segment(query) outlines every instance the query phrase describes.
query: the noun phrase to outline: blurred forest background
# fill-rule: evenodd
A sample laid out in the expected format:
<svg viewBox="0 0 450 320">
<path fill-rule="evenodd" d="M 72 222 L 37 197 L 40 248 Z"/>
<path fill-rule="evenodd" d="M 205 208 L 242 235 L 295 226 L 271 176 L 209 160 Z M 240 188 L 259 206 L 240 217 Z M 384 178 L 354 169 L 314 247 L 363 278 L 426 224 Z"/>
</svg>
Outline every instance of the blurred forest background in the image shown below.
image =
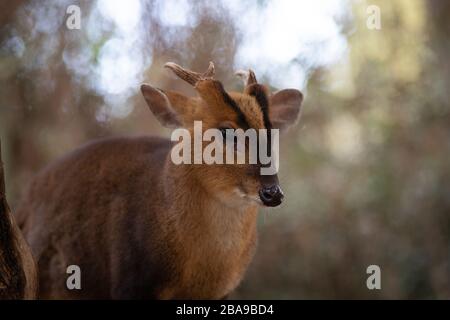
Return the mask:
<svg viewBox="0 0 450 320">
<path fill-rule="evenodd" d="M 162 68 L 165 61 L 174 61 L 195 70 L 204 70 L 211 59 L 216 64 L 217 76 L 228 89 L 241 89 L 232 72 L 241 67 L 254 69 L 258 77 L 273 88 L 297 87 L 306 94 L 301 123 L 281 140 L 281 182 L 287 201 L 278 209 L 264 210 L 259 222 L 260 241 L 256 256 L 234 298 L 388 298 L 450 299 L 450 0 L 427 0 L 227 1 L 150 0 L 44 1 L 9 0 L 0 2 L 0 132 L 7 175 L 8 199 L 14 209 L 32 175 L 60 155 L 92 139 L 114 135 L 168 134 L 152 116 L 140 95 L 139 84 L 144 82 L 193 94 L 193 90 Z M 368 290 L 366 268 L 371 264 L 380 265 L 382 274 L 382 290 Z M 72 30 L 66 27 L 67 8 L 71 3 L 81 7 L 81 30 Z M 369 5 L 377 5 L 381 11 L 381 30 L 372 30 L 366 26 Z"/>
</svg>

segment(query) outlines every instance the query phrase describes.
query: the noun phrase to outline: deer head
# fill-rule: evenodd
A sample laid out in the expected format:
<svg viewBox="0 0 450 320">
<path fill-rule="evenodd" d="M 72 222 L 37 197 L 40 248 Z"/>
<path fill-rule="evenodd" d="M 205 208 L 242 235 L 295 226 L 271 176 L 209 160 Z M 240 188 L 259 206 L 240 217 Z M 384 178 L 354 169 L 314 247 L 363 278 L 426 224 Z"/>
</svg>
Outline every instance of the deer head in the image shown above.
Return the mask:
<svg viewBox="0 0 450 320">
<path fill-rule="evenodd" d="M 228 129 L 264 129 L 268 130 L 277 129 L 284 131 L 298 120 L 303 96 L 301 92 L 295 89 L 289 89 L 281 90 L 271 94 L 266 86 L 259 84 L 253 71 L 240 71 L 236 74 L 243 79 L 245 85 L 243 93 L 227 92 L 221 82 L 214 79 L 214 65 L 211 61 L 208 68 L 204 73 L 199 73 L 188 70 L 174 63 L 170 62 L 164 65 L 180 78 L 193 86 L 197 93 L 198 97 L 189 97 L 177 92 L 158 89 L 146 84 L 142 85 L 141 90 L 150 109 L 163 126 L 172 128 L 181 127 L 192 130 L 195 121 L 202 121 L 202 131 L 215 128 L 224 132 Z M 193 170 L 206 191 L 230 206 L 256 203 L 268 206 L 278 206 L 284 197 L 279 185 L 277 174 L 262 175 L 260 169 L 262 165 L 260 161 L 256 163 L 203 165 Z M 224 134 L 223 139 L 228 147 L 233 148 L 234 141 L 227 141 Z M 271 138 L 268 134 L 267 144 L 270 151 Z"/>
</svg>

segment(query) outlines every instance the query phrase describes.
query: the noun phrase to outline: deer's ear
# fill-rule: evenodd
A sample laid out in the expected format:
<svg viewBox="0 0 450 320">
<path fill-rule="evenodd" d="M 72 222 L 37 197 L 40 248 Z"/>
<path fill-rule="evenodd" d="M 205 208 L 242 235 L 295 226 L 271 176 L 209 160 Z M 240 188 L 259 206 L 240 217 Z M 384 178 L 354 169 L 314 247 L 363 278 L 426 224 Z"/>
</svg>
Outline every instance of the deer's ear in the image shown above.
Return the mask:
<svg viewBox="0 0 450 320">
<path fill-rule="evenodd" d="M 301 105 L 303 101 L 303 94 L 299 90 L 293 89 L 284 89 L 286 90 L 281 90 L 271 95 L 270 100 L 269 113 L 269 117 L 274 128 L 280 129 L 281 132 L 285 130 L 296 123 L 300 117 Z"/>
<path fill-rule="evenodd" d="M 169 128 L 174 128 L 182 126 L 181 117 L 178 115 L 169 98 L 164 92 L 144 83 L 141 87 L 141 91 L 150 109 L 155 116 L 162 125 Z M 182 100 L 183 95 L 179 94 L 179 100 Z M 177 103 L 183 102 L 181 101 L 174 101 Z"/>
</svg>

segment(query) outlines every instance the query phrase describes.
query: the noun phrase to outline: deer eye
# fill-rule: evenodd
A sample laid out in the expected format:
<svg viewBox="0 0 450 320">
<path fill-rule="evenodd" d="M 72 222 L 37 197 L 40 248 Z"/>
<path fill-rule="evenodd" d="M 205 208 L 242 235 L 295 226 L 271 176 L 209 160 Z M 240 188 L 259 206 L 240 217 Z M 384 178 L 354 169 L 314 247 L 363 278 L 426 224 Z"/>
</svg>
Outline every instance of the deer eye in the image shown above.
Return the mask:
<svg viewBox="0 0 450 320">
<path fill-rule="evenodd" d="M 221 132 L 222 136 L 225 141 L 226 138 L 226 129 L 228 128 L 219 128 L 219 129 Z"/>
<path fill-rule="evenodd" d="M 227 127 L 223 127 L 218 129 L 220 130 L 224 141 L 226 141 L 227 138 L 226 131 L 227 133 L 227 129 L 232 130 L 234 129 Z"/>
</svg>

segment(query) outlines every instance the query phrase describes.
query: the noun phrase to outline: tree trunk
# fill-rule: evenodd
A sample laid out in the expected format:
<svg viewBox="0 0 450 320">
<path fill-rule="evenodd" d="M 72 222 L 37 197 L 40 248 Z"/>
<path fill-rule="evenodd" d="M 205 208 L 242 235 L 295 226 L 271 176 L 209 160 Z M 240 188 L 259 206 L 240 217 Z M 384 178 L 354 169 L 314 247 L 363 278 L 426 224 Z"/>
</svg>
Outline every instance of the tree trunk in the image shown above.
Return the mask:
<svg viewBox="0 0 450 320">
<path fill-rule="evenodd" d="M 31 254 L 31 250 L 24 239 L 20 230 L 14 220 L 6 200 L 5 191 L 4 171 L 1 156 L 1 141 L 0 143 L 0 299 L 32 299 L 36 297 L 37 280 L 35 264 Z"/>
</svg>

